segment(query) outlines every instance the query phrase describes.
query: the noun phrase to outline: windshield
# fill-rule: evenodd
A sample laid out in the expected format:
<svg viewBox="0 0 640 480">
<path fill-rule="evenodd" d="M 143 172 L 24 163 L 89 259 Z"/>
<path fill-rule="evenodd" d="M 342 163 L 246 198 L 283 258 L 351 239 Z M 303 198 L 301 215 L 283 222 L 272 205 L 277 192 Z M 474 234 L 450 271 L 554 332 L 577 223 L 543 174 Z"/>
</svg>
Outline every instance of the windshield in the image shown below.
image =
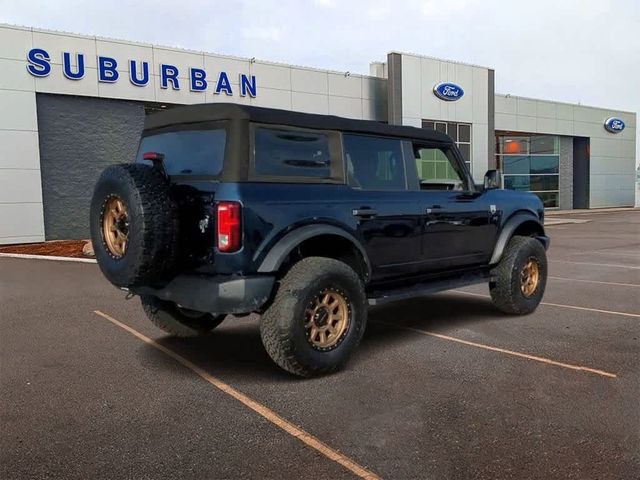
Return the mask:
<svg viewBox="0 0 640 480">
<path fill-rule="evenodd" d="M 223 167 L 226 133 L 224 128 L 217 129 L 183 130 L 154 134 L 142 138 L 136 162 L 149 162 L 142 159 L 146 152 L 155 152 L 163 155 L 163 165 L 168 175 L 218 175 Z"/>
</svg>

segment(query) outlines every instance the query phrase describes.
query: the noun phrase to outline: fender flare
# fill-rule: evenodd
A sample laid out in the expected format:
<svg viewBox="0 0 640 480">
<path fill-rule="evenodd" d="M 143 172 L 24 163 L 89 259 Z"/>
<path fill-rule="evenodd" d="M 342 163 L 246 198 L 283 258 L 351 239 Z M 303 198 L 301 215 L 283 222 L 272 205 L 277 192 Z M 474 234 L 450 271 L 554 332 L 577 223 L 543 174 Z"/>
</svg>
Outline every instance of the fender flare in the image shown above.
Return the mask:
<svg viewBox="0 0 640 480">
<path fill-rule="evenodd" d="M 500 260 L 508 242 L 517 228 L 524 223 L 528 221 L 532 221 L 538 224 L 538 225 L 544 237 L 544 227 L 540 222 L 539 218 L 534 214 L 530 212 L 518 212 L 508 219 L 505 223 L 500 233 L 494 249 L 493 254 L 489 263 L 491 265 L 497 264 Z M 542 243 L 546 246 L 545 242 Z"/>
<path fill-rule="evenodd" d="M 265 273 L 278 271 L 280 267 L 291 251 L 304 241 L 311 238 L 322 235 L 334 235 L 339 236 L 347 240 L 355 246 L 362 256 L 366 266 L 368 279 L 371 275 L 371 265 L 365 250 L 354 236 L 341 228 L 331 225 L 307 225 L 296 229 L 288 233 L 277 242 L 270 250 L 259 266 L 258 273 Z"/>
</svg>

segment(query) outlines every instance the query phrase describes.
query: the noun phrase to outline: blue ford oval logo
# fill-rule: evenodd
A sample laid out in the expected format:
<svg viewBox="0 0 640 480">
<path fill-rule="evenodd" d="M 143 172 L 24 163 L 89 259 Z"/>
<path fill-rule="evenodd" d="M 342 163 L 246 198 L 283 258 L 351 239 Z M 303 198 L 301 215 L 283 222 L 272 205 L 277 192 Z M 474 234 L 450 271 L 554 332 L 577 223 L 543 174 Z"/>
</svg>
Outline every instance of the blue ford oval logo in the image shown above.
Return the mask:
<svg viewBox="0 0 640 480">
<path fill-rule="evenodd" d="M 618 118 L 614 117 L 610 117 L 605 121 L 604 126 L 606 130 L 612 133 L 619 133 L 624 130 L 625 126 L 624 121 Z"/>
<path fill-rule="evenodd" d="M 464 94 L 464 90 L 459 86 L 453 83 L 445 82 L 438 84 L 434 86 L 433 90 L 435 95 L 439 98 L 446 101 L 455 101 L 460 99 Z"/>
</svg>

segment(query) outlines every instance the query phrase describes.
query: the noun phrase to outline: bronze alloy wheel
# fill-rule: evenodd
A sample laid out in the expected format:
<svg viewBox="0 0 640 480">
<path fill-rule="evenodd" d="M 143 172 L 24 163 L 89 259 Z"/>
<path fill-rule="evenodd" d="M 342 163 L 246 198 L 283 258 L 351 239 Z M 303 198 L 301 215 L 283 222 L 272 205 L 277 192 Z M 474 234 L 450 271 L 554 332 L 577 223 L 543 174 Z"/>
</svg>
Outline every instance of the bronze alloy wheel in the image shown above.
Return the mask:
<svg viewBox="0 0 640 480">
<path fill-rule="evenodd" d="M 105 243 L 110 254 L 115 258 L 121 258 L 125 254 L 128 242 L 129 227 L 128 212 L 126 204 L 117 196 L 110 196 L 106 203 L 103 211 L 102 232 Z"/>
<path fill-rule="evenodd" d="M 525 264 L 521 272 L 521 290 L 524 296 L 528 298 L 534 295 L 538 287 L 540 278 L 540 269 L 538 261 L 533 258 L 529 258 Z"/>
<path fill-rule="evenodd" d="M 351 313 L 348 300 L 343 293 L 332 289 L 323 289 L 309 304 L 306 310 L 305 317 L 305 329 L 308 340 L 312 347 L 319 350 L 326 351 L 337 347 L 344 337 L 349 327 Z"/>
</svg>

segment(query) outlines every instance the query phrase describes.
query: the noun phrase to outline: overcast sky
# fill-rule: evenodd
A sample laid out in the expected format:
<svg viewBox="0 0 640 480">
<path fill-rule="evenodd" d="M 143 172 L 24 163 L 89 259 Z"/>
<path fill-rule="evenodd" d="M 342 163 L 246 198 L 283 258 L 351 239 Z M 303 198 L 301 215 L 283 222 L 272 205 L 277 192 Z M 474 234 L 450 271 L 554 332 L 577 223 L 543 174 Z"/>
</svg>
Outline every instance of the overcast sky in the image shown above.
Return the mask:
<svg viewBox="0 0 640 480">
<path fill-rule="evenodd" d="M 158 0 L 119 1 L 115 0 L 0 0 L 0 22 L 116 38 L 337 70 L 367 73 L 370 60 L 386 60 L 386 53 L 392 50 L 411 52 L 487 66 L 496 69 L 496 92 L 640 112 L 640 0 L 394 0 L 240 0 L 236 1 Z"/>
</svg>

